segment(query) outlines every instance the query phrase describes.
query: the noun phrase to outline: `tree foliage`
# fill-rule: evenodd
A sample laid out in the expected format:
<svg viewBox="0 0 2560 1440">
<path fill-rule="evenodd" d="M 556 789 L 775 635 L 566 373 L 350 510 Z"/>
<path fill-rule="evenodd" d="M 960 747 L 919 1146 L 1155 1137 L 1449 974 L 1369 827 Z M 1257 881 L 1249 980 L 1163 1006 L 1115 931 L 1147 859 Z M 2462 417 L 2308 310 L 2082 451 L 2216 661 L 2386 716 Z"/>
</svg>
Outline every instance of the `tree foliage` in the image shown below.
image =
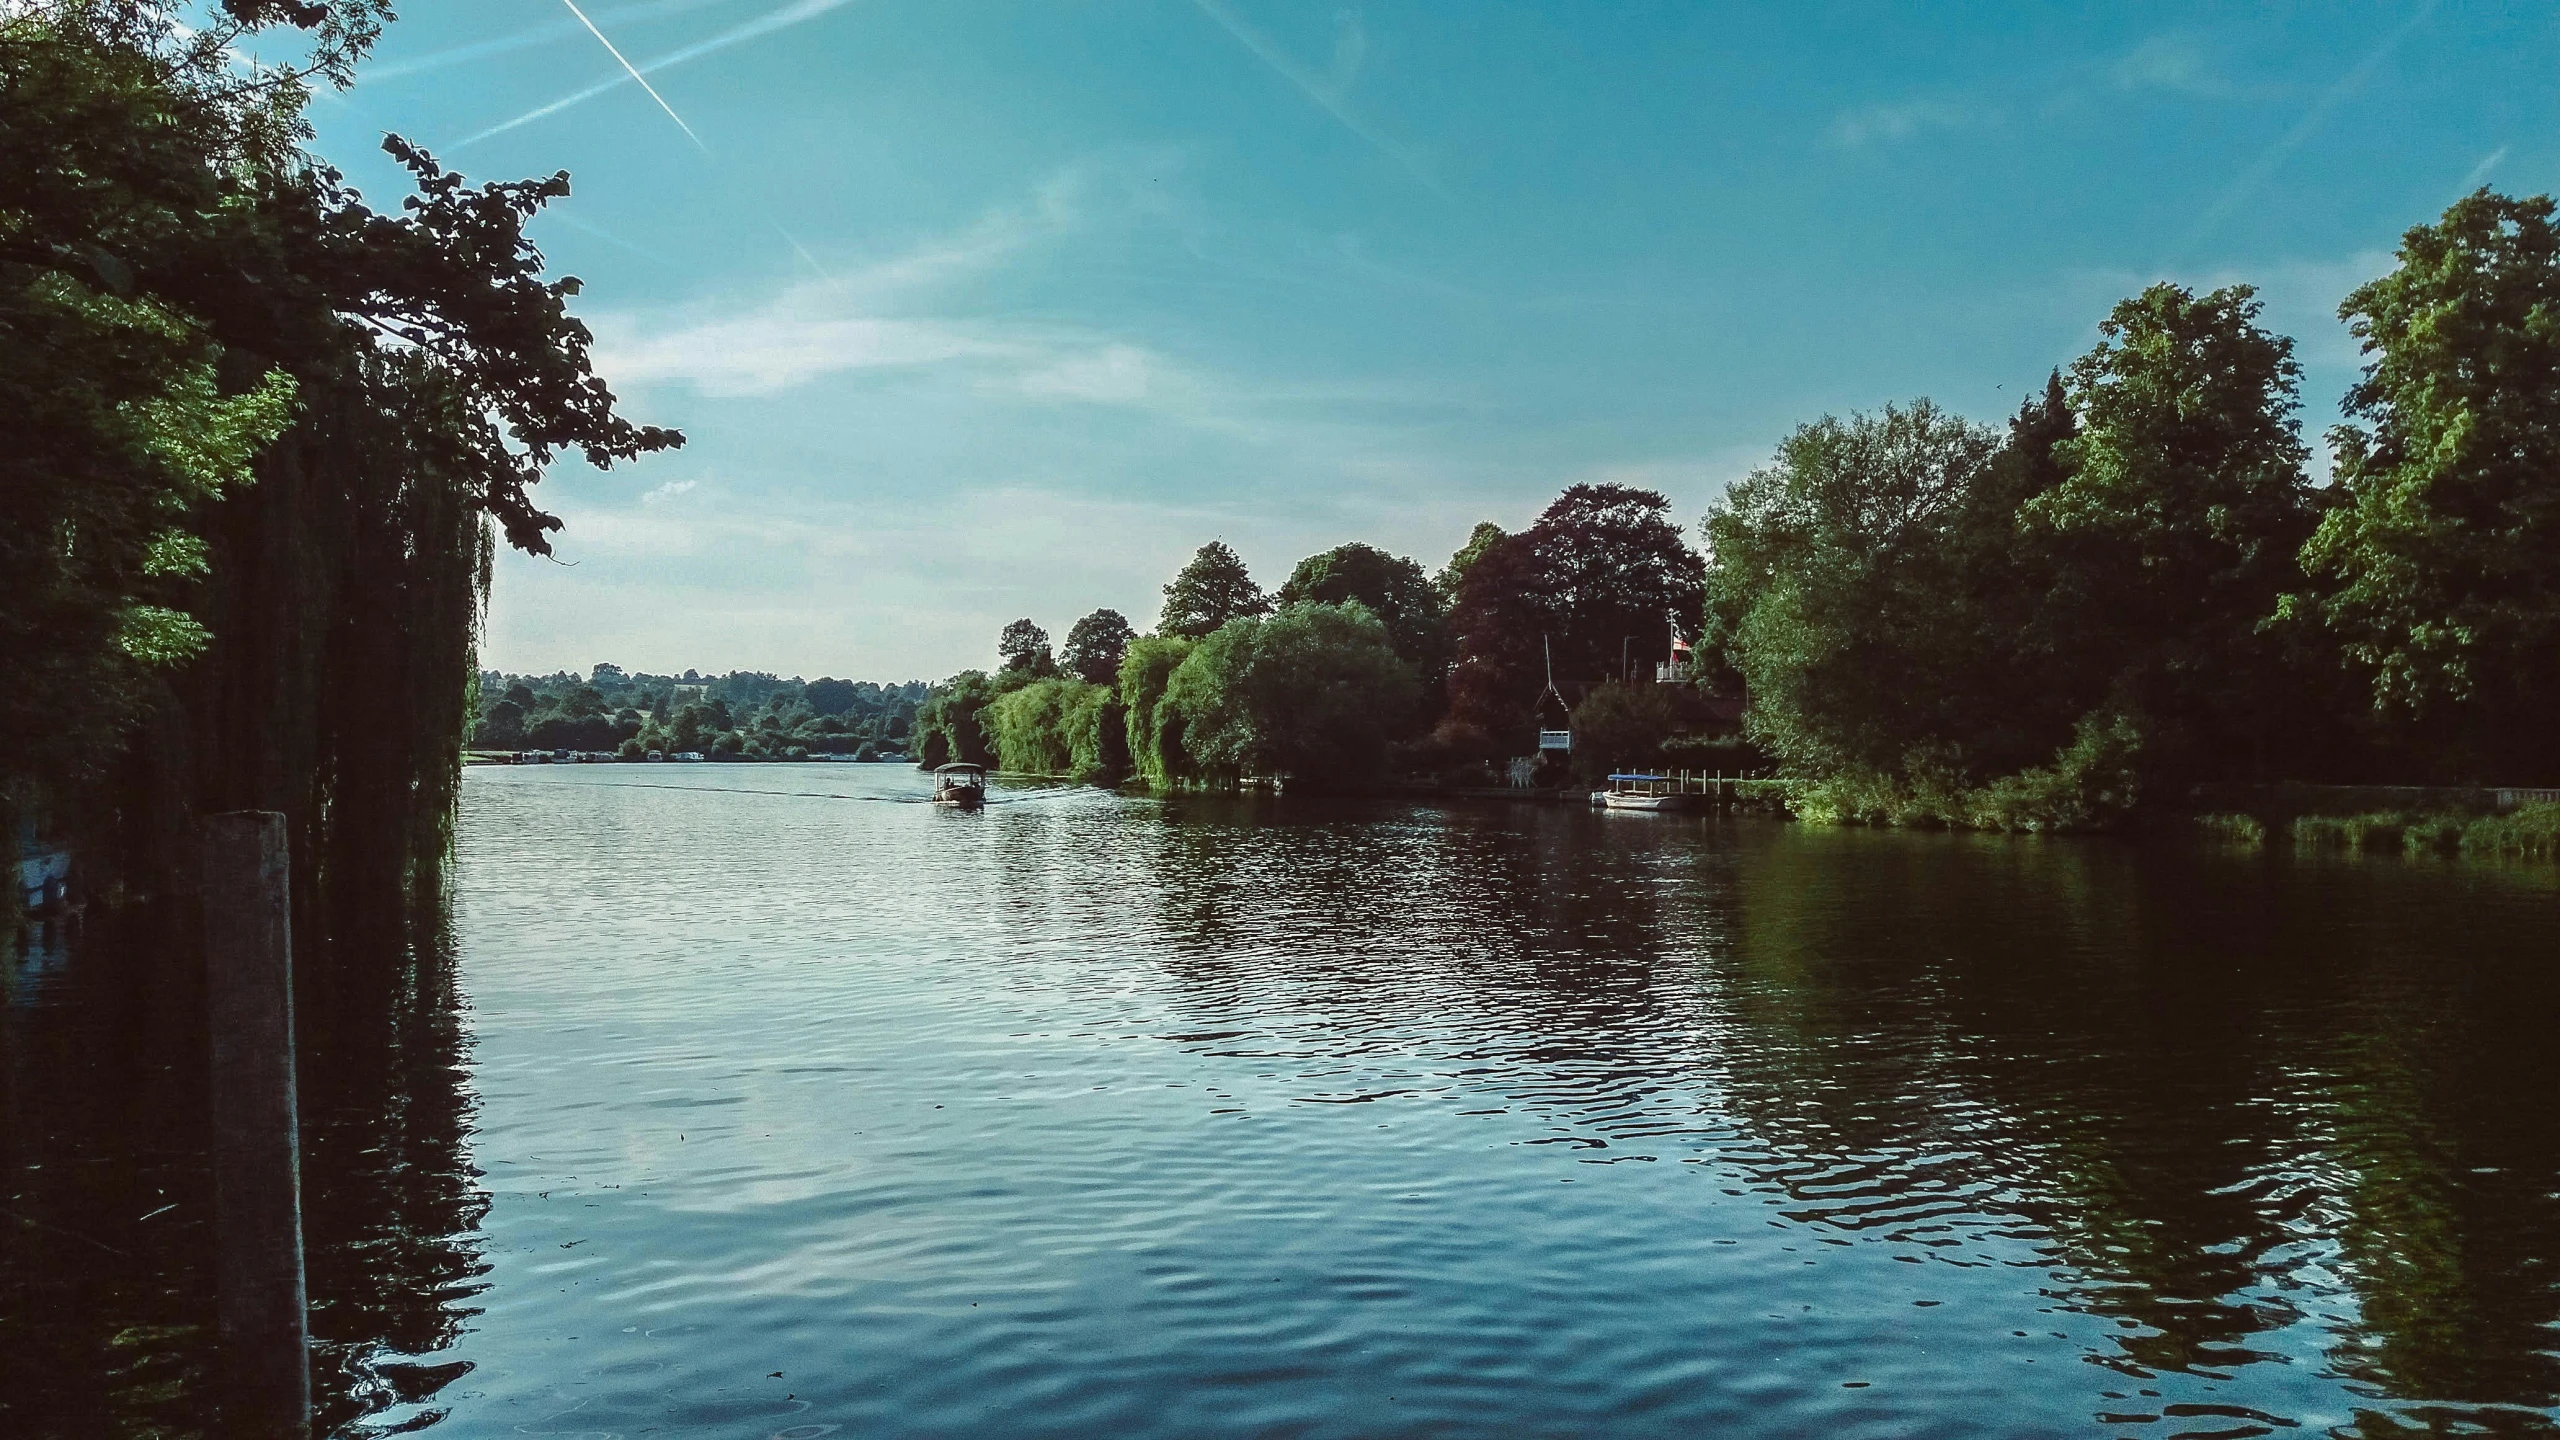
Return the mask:
<svg viewBox="0 0 2560 1440">
<path fill-rule="evenodd" d="M 1065 675 L 1038 680 L 994 699 L 981 713 L 980 724 L 1002 769 L 1019 774 L 1067 777 L 1090 782 L 1116 780 L 1127 768 L 1124 720 L 1115 689 Z"/>
<path fill-rule="evenodd" d="M 1183 716 L 1165 702 L 1171 679 L 1197 642 L 1178 635 L 1145 636 L 1132 642 L 1124 653 L 1117 684 L 1124 719 L 1126 747 L 1134 770 L 1150 785 L 1162 788 L 1180 783 L 1193 774 L 1192 762 L 1182 743 Z"/>
<path fill-rule="evenodd" d="M 1330 786 L 1361 781 L 1379 773 L 1396 717 L 1410 712 L 1416 687 L 1411 671 L 1397 658 L 1384 625 L 1357 602 L 1342 605 L 1294 603 L 1269 616 L 1234 619 L 1192 647 L 1167 679 L 1161 705 L 1182 720 L 1181 745 L 1196 777 L 1226 783 L 1261 777 L 1283 778 L 1302 786 Z"/>
<path fill-rule="evenodd" d="M 396 136 L 384 142 L 417 186 L 397 214 L 379 214 L 304 146 L 310 83 L 345 85 L 390 12 L 382 0 L 235 0 L 211 13 L 158 0 L 26 0 L 0 16 L 0 395 L 33 441 L 0 457 L 0 538 L 8 642 L 0 655 L 0 806 L 27 796 L 83 817 L 92 862 L 146 884 L 178 863 L 197 807 L 283 809 L 306 887 L 359 829 L 374 856 L 337 867 L 381 911 L 379 880 L 433 867 L 455 783 L 490 518 L 534 552 L 557 525 L 528 496 L 546 464 L 567 452 L 603 466 L 680 443 L 675 433 L 628 423 L 588 363 L 589 334 L 566 308 L 579 283 L 546 278 L 524 223 L 567 189 L 566 177 L 472 187 Z M 70 687 L 90 698 L 54 712 L 51 739 L 27 735 L 28 700 Z M 125 775 L 112 791 L 80 795 L 110 768 Z M 149 726 L 165 736 L 150 752 L 124 743 Z"/>
<path fill-rule="evenodd" d="M 1000 634 L 996 648 L 1004 671 L 1022 671 L 1044 675 L 1055 670 L 1048 632 L 1027 617 L 1007 623 Z"/>
<path fill-rule="evenodd" d="M 1578 778 L 1589 784 L 1625 767 L 1649 767 L 1660 762 L 1663 745 L 1676 732 L 1681 720 L 1671 687 L 1651 683 L 1631 684 L 1612 682 L 1594 687 L 1570 713 L 1573 738 L 1571 765 Z"/>
<path fill-rule="evenodd" d="M 913 731 L 919 765 L 929 769 L 946 763 L 994 765 L 996 757 L 980 715 L 1002 692 L 997 681 L 981 671 L 964 671 L 939 685 L 917 712 Z"/>
<path fill-rule="evenodd" d="M 2353 291 L 2341 306 L 2369 360 L 2345 402 L 2352 423 L 2333 431 L 2336 499 L 2303 552 L 2304 563 L 2325 589 L 2318 607 L 2367 681 L 2373 705 L 2458 755 L 2465 768 L 2549 773 L 2550 737 L 2560 705 L 2560 239 L 2551 198 L 2513 199 L 2483 189 L 2455 203 L 2436 224 L 2407 232 L 2394 271 Z"/>
<path fill-rule="evenodd" d="M 2119 303 L 2101 325 L 2102 342 L 2073 365 L 2068 382 L 2078 432 L 2061 447 L 2064 475 L 2020 507 L 2029 533 L 2052 552 L 2054 583 L 2045 608 L 2050 653 L 2071 657 L 2070 682 L 2084 709 L 2110 705 L 2138 716 L 2147 730 L 2147 762 L 2161 778 L 2245 776 L 2263 762 L 2289 719 L 2287 673 L 2298 659 L 2266 623 L 2283 594 L 2298 583 L 2297 553 L 2316 520 L 2294 413 L 2299 372 L 2290 340 L 2259 327 L 2260 304 L 2246 285 L 2199 295 L 2163 282 Z"/>
<path fill-rule="evenodd" d="M 1993 741 L 2005 718 L 1972 703 L 1997 670 L 1981 650 L 2014 637 L 1986 635 L 1977 586 L 1982 563 L 1998 564 L 2010 517 L 1985 508 L 2001 437 L 1922 400 L 1875 416 L 1829 417 L 1801 426 L 1781 444 L 1774 460 L 1734 484 L 1704 522 L 1711 555 L 1704 605 L 1711 651 L 1731 661 L 1752 700 L 1748 724 L 1755 740 L 1794 769 L 1812 773 L 1897 767 L 1916 749 L 1961 767 L 1986 746 L 2001 760 L 2011 757 Z"/>
<path fill-rule="evenodd" d="M 1355 541 L 1301 560 L 1273 599 L 1281 607 L 1297 604 L 1341 604 L 1357 600 L 1382 624 L 1398 656 L 1426 683 L 1436 683 L 1446 663 L 1446 604 L 1438 589 L 1413 560 L 1396 556 Z"/>
<path fill-rule="evenodd" d="M 1202 545 L 1164 590 L 1165 601 L 1158 625 L 1158 633 L 1194 638 L 1206 636 L 1232 620 L 1269 613 L 1271 603 L 1252 579 L 1240 556 L 1223 542 L 1214 540 Z"/>
<path fill-rule="evenodd" d="M 1116 685 L 1122 659 L 1136 634 L 1130 623 L 1116 609 L 1099 609 L 1079 619 L 1069 631 L 1059 661 L 1065 670 L 1092 684 Z"/>
<path fill-rule="evenodd" d="M 1445 604 L 1455 603 L 1468 573 L 1484 556 L 1510 536 L 1500 526 L 1490 521 L 1479 521 L 1472 529 L 1467 539 L 1434 578 L 1434 586 L 1440 590 Z"/>
<path fill-rule="evenodd" d="M 1566 490 L 1527 531 L 1492 542 L 1464 568 L 1448 623 L 1458 649 L 1448 684 L 1450 721 L 1494 737 L 1514 737 L 1533 726 L 1532 710 L 1551 668 L 1559 682 L 1583 684 L 1621 676 L 1624 668 L 1650 666 L 1668 657 L 1673 634 L 1695 635 L 1703 596 L 1703 562 L 1668 516 L 1669 501 L 1659 493 L 1615 485 L 1576 485 Z"/>
<path fill-rule="evenodd" d="M 2280 734 L 2307 744 L 2304 697 L 2315 692 L 2301 643 L 2269 623 L 2312 512 L 2292 417 L 2295 371 L 2288 340 L 2264 332 L 2245 286 L 2197 295 L 2162 284 L 2114 307 L 2097 346 L 2020 410 L 2005 438 L 1923 403 L 1803 426 L 1710 513 L 1706 617 L 1712 654 L 1749 692 L 1748 733 L 1780 762 L 1808 813 L 2014 827 L 2097 823 L 2134 804 L 2144 790 L 2198 778 L 2246 777 Z"/>
</svg>

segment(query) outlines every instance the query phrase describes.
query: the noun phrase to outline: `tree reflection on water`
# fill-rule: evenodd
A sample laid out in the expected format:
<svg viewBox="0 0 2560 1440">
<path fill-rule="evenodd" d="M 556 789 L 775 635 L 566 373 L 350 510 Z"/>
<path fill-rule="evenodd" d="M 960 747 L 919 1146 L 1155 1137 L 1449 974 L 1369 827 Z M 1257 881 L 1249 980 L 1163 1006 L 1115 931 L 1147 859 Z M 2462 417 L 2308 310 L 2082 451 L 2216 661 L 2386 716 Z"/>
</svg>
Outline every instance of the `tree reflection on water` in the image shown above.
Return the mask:
<svg viewBox="0 0 2560 1440">
<path fill-rule="evenodd" d="M 0 1160 L 9 1178 L 0 1242 L 0 1430 L 20 1436 L 209 1433 L 204 1397 L 213 1366 L 212 1216 L 200 954 L 186 913 L 144 907 L 98 912 L 76 936 L 46 931 L 16 965 L 0 1029 L 0 1086 L 6 1086 Z M 446 1350 L 468 1319 L 481 1268 L 471 1231 L 487 1205 L 464 1154 L 471 1113 L 451 944 L 440 915 L 412 940 L 395 934 L 332 946 L 304 938 L 297 952 L 304 1205 L 315 1385 L 323 1434 L 393 1402 L 430 1394 L 463 1368 L 384 1359 Z"/>
<path fill-rule="evenodd" d="M 2363 1406 L 2339 1434 L 2553 1434 L 2560 1310 L 2560 1058 L 2542 1036 L 2560 989 L 2548 937 L 2550 873 L 2223 853 L 2183 846 L 1814 830 L 1755 821 L 1201 797 L 1126 802 L 1091 796 L 1009 818 L 878 809 L 880 831 L 939 863 L 933 903 L 813 909 L 814 923 L 887 926 L 867 943 L 913 947 L 956 1005 L 988 1001 L 938 943 L 952 894 L 973 896 L 970 955 L 1011 999 L 1029 995 L 1055 1066 L 1136 1013 L 1166 1050 L 1116 1051 L 1149 1084 L 1271 1083 L 1209 1105 L 1261 1105 L 1272 1173 L 1320 1165 L 1321 1107 L 1419 1099 L 1469 1119 L 1440 1130 L 1393 1110 L 1428 1165 L 1434 1144 L 1688 1171 L 1710 1189 L 1668 1191 L 1699 1235 L 1634 1231 L 1636 1211 L 1543 1209 L 1592 1223 L 1597 1245 L 1681 1245 L 1769 1222 L 1774 1247 L 1869 1246 L 2003 1325 L 2036 1325 L 2091 1366 L 2041 1383 L 2111 1428 L 2197 1416 L 2235 1436 L 2289 1423 L 2287 1405 Z M 210 1223 L 197 960 L 181 925 L 142 911 L 103 914 L 75 945 L 46 931 L 13 964 L 0 1044 L 0 1428 L 12 1434 L 193 1433 L 208 1365 Z M 454 942 L 443 924 L 319 949 L 301 972 L 306 1203 L 319 1389 L 334 1428 L 397 1407 L 414 1427 L 455 1402 L 486 1277 L 469 1048 Z M 1679 1326 L 1758 1319 L 1775 1284 L 1757 1270 L 1709 1314 L 1669 1316 Z M 1811 1289 L 1796 1297 L 1869 1305 L 1864 1334 L 1893 1333 L 1882 1299 Z M 881 1051 L 872 1062 L 930 1068 L 930 1055 Z M 533 1110 L 523 1134 L 577 1121 Z"/>
</svg>

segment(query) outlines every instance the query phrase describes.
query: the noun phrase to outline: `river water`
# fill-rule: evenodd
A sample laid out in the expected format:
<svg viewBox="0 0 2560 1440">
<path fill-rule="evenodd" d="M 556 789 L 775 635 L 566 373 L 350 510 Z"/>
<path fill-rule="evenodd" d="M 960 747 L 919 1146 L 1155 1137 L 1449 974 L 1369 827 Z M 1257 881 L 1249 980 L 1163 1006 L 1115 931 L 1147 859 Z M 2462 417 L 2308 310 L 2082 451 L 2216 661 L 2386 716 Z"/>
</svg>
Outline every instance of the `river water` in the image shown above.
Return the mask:
<svg viewBox="0 0 2560 1440">
<path fill-rule="evenodd" d="M 1824 831 L 1756 819 L 1003 789 L 982 814 L 932 808 L 912 770 L 815 766 L 481 768 L 465 779 L 451 935 L 350 1013 L 306 1006 L 305 1098 L 316 1332 L 332 1425 L 460 1436 L 2143 1436 L 2560 1434 L 2560 891 L 2549 868 L 2301 857 L 2184 845 Z M 88 940 L 21 959 L 8 1018 L 8 1223 L 0 1226 L 0 1430 L 26 1435 L 186 1429 L 205 1382 L 200 1107 L 186 993 L 130 941 Z"/>
</svg>

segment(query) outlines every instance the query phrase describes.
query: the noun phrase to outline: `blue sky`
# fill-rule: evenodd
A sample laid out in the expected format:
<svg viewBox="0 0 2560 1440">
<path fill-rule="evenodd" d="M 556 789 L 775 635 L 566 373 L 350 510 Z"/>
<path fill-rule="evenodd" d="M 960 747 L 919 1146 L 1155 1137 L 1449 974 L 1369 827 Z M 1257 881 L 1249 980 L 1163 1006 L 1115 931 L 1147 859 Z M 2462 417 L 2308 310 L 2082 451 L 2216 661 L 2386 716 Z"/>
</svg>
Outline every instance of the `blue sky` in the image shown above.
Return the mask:
<svg viewBox="0 0 2560 1440">
<path fill-rule="evenodd" d="M 683 123 L 638 86 L 561 0 L 413 0 L 356 88 L 319 106 L 320 148 L 380 201 L 399 193 L 376 139 L 397 130 L 480 179 L 570 170 L 576 190 L 534 232 L 557 269 L 582 276 L 601 369 L 635 417 L 687 431 L 685 450 L 606 473 L 563 465 L 538 492 L 568 523 L 556 564 L 509 554 L 498 567 L 483 662 L 501 668 L 745 668 L 903 680 L 988 663 L 1001 623 L 1028 614 L 1057 633 L 1098 605 L 1151 625 L 1162 583 L 1199 542 L 1222 536 L 1272 585 L 1299 556 L 1358 538 L 1438 566 L 1479 518 L 1517 528 L 1567 483 L 1609 478 L 1664 490 L 1687 525 L 1798 421 L 1923 396 L 1987 421 L 2091 343 L 2107 305 L 2152 279 L 2255 283 L 2307 366 L 2305 430 L 2325 429 L 2356 364 L 2336 300 L 2386 265 L 2397 236 L 2479 182 L 2530 194 L 2560 186 L 2560 6 L 2433 4 L 1868 7 L 1125 0 L 1086 4 L 937 0 L 579 0 Z"/>
</svg>

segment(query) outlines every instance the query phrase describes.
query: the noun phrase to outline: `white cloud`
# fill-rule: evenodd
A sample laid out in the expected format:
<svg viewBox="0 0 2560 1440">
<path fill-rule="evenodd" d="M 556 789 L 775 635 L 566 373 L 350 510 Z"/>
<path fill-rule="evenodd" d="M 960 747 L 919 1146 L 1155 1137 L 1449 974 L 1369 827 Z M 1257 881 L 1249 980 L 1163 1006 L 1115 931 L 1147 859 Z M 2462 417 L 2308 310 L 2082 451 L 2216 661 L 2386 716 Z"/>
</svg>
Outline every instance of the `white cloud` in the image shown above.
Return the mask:
<svg viewBox="0 0 2560 1440">
<path fill-rule="evenodd" d="M 2229 96 L 2235 89 L 2218 71 L 2201 45 L 2193 37 L 2181 34 L 2165 34 L 2149 38 L 2110 67 L 2110 77 L 2117 89 L 2131 91 L 2146 89 L 2201 96 Z"/>
<path fill-rule="evenodd" d="M 1899 103 L 1871 105 L 1843 112 L 1833 120 L 1830 133 L 1834 142 L 1850 148 L 1909 140 L 1926 130 L 1952 130 L 1996 123 L 2000 112 L 1968 103 L 1943 100 L 1920 100 Z"/>
<path fill-rule="evenodd" d="M 822 313 L 831 287 L 812 283 L 796 287 L 781 298 L 746 315 L 655 328 L 629 316 L 600 317 L 594 324 L 597 369 L 621 386 L 685 382 L 707 396 L 726 398 L 772 394 L 822 376 L 846 371 L 925 368 L 963 360 L 1020 361 L 1019 345 L 975 332 L 966 324 L 936 320 L 902 320 Z"/>
</svg>

